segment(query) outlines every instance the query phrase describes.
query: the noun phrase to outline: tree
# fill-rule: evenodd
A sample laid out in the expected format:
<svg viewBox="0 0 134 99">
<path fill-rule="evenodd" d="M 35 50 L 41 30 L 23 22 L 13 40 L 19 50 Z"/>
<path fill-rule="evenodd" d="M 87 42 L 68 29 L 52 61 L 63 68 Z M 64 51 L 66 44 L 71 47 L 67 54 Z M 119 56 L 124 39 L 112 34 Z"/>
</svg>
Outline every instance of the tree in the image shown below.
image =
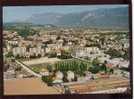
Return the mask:
<svg viewBox="0 0 134 99">
<path fill-rule="evenodd" d="M 111 57 L 112 58 L 123 57 L 123 54 L 122 56 L 121 51 L 118 51 L 115 49 L 110 48 L 109 50 L 105 52 L 105 53 L 110 55 Z"/>
<path fill-rule="evenodd" d="M 5 64 L 4 67 L 4 72 L 5 72 L 9 69 L 10 65 L 9 64 Z"/>
<path fill-rule="evenodd" d="M 63 81 L 66 82 L 68 82 L 67 75 L 67 73 L 64 73 Z"/>
<path fill-rule="evenodd" d="M 53 81 L 51 76 L 42 76 L 42 81 L 47 83 L 48 86 L 52 86 L 52 83 Z"/>
<path fill-rule="evenodd" d="M 57 56 L 56 53 L 57 52 L 50 52 L 48 55 L 49 58 L 52 58 Z"/>
<path fill-rule="evenodd" d="M 115 71 L 111 68 L 109 71 L 110 74 L 113 74 L 114 72 Z"/>
<path fill-rule="evenodd" d="M 92 62 L 92 65 L 96 66 L 100 64 L 99 60 L 97 59 L 99 58 L 95 58 Z"/>
<path fill-rule="evenodd" d="M 100 67 L 98 66 L 91 66 L 93 67 L 89 67 L 89 70 L 90 72 L 95 74 L 99 72 L 100 71 Z"/>
<path fill-rule="evenodd" d="M 61 51 L 61 55 L 59 56 L 58 57 L 58 58 L 63 59 L 67 59 L 72 58 L 71 53 L 70 51 L 64 50 L 65 51 Z"/>
<path fill-rule="evenodd" d="M 8 52 L 8 54 L 6 54 L 6 57 L 12 57 L 13 55 L 13 53 L 12 52 Z"/>
<path fill-rule="evenodd" d="M 56 63 L 55 66 L 56 70 L 58 71 L 59 70 L 65 72 L 70 71 L 68 70 L 75 72 L 76 74 L 83 75 L 86 70 L 87 70 L 87 66 L 89 66 L 87 64 L 81 61 L 75 60 L 68 60 L 64 61 L 61 61 Z"/>
<path fill-rule="evenodd" d="M 78 80 L 77 76 L 75 76 L 73 81 L 77 81 Z"/>
<path fill-rule="evenodd" d="M 17 67 L 16 66 L 15 71 L 21 71 L 22 67 Z"/>
<path fill-rule="evenodd" d="M 53 71 L 53 66 L 49 64 L 47 66 L 48 71 L 51 72 Z"/>
<path fill-rule="evenodd" d="M 123 55 L 123 57 L 125 60 L 129 60 L 129 51 L 128 50 L 124 52 L 126 53 Z"/>
<path fill-rule="evenodd" d="M 103 72 L 107 73 L 107 68 L 105 64 L 102 64 L 100 67 L 100 71 L 105 71 Z"/>
</svg>

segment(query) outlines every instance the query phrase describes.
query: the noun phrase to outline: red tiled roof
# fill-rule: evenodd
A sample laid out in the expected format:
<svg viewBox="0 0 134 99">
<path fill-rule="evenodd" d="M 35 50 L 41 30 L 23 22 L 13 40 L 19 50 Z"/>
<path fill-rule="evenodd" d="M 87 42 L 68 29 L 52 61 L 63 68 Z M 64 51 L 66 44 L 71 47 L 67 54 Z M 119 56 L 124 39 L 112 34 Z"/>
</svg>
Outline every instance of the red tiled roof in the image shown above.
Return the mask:
<svg viewBox="0 0 134 99">
<path fill-rule="evenodd" d="M 113 67 L 113 64 L 109 63 L 110 64 L 106 64 L 106 67 L 111 67 L 109 68 Z"/>
</svg>

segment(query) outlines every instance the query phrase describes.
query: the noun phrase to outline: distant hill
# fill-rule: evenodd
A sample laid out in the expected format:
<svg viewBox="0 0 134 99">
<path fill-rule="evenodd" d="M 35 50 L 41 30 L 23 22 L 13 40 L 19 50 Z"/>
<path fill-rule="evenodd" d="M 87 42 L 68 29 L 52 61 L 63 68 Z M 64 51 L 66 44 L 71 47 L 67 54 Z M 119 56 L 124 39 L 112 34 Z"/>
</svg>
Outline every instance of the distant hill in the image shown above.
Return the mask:
<svg viewBox="0 0 134 99">
<path fill-rule="evenodd" d="M 96 27 L 117 28 L 123 28 L 128 29 L 128 8 L 126 7 L 121 7 L 117 8 L 108 8 L 98 9 L 90 11 L 86 11 L 78 13 L 60 14 L 62 13 L 44 13 L 32 15 L 31 17 L 25 20 L 25 21 L 30 23 L 43 25 L 50 24 L 56 26 L 85 26 Z"/>
<path fill-rule="evenodd" d="M 49 24 L 53 25 L 57 24 L 59 20 L 63 15 L 64 14 L 56 13 L 42 13 L 40 14 L 36 14 L 27 19 L 26 18 L 26 22 L 29 22 L 35 24 L 39 24 L 44 25 Z"/>
</svg>

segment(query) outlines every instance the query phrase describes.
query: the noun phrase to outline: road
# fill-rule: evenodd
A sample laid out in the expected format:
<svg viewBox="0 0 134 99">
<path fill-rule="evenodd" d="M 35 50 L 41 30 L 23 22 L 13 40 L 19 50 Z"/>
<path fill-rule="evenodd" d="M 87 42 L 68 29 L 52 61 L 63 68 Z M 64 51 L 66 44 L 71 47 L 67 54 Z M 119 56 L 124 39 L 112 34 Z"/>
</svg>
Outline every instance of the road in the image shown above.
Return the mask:
<svg viewBox="0 0 134 99">
<path fill-rule="evenodd" d="M 91 63 L 89 61 L 81 58 L 75 57 L 72 53 L 71 55 L 72 57 L 79 60 L 89 63 Z"/>
</svg>

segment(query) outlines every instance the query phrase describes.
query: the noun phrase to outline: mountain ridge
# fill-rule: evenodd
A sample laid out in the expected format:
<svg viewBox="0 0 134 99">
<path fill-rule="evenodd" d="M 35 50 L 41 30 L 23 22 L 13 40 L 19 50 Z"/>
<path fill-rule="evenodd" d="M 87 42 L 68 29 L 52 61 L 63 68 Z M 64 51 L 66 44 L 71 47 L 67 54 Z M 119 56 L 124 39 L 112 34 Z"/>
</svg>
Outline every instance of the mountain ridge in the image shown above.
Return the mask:
<svg viewBox="0 0 134 99">
<path fill-rule="evenodd" d="M 27 19 L 25 21 L 30 23 L 43 25 L 50 24 L 57 26 L 84 26 L 101 27 L 113 27 L 113 28 L 115 27 L 128 28 L 129 24 L 128 26 L 128 8 L 126 7 L 120 7 L 118 8 L 108 8 L 98 9 L 90 11 L 87 10 L 87 11 L 72 13 L 65 14 L 59 13 L 54 12 L 46 13 L 35 14 L 31 16 Z"/>
</svg>

